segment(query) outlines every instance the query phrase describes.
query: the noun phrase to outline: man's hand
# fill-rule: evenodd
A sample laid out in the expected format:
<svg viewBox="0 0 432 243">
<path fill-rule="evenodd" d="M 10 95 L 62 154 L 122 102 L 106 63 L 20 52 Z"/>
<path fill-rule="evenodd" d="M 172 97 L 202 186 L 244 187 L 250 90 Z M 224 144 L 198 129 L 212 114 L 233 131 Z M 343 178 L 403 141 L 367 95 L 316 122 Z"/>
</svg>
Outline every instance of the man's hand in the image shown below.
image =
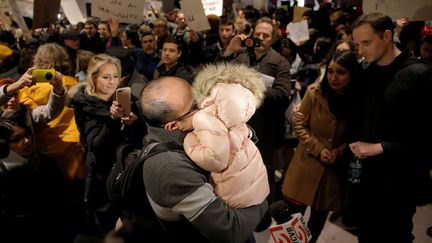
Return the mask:
<svg viewBox="0 0 432 243">
<path fill-rule="evenodd" d="M 110 28 L 111 34 L 111 36 L 116 37 L 118 36 L 119 32 L 119 21 L 117 19 L 110 17 L 109 16 L 108 23 Z"/>
<path fill-rule="evenodd" d="M 396 20 L 396 31 L 395 31 L 397 36 L 400 37 L 401 31 L 402 33 L 403 28 L 409 24 L 409 19 L 406 17 L 402 17 Z"/>
<path fill-rule="evenodd" d="M 198 42 L 200 38 L 198 33 L 191 29 L 190 29 L 189 33 L 190 39 L 190 41 L 195 43 Z"/>
<path fill-rule="evenodd" d="M 363 159 L 369 157 L 375 156 L 380 154 L 383 153 L 383 149 L 381 143 L 373 143 L 375 144 L 357 141 L 353 143 L 349 144 L 350 149 L 354 155 L 358 158 Z"/>
<path fill-rule="evenodd" d="M 244 49 L 246 49 L 246 47 L 243 47 L 241 43 L 242 43 L 242 41 L 248 38 L 247 36 L 243 34 L 240 34 L 235 36 L 231 39 L 229 44 L 225 50 L 223 56 L 225 57 L 229 56 L 235 52 Z"/>
</svg>

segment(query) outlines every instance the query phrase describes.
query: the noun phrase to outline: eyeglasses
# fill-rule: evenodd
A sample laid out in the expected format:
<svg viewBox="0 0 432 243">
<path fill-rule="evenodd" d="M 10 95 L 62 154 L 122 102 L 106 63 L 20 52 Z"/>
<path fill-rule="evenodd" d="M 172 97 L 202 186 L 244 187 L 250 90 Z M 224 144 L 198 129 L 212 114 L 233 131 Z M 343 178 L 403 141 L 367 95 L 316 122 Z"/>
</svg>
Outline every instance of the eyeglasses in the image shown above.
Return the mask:
<svg viewBox="0 0 432 243">
<path fill-rule="evenodd" d="M 173 120 L 173 121 L 178 122 L 193 114 L 198 111 L 198 107 L 196 103 L 194 102 L 192 105 L 191 109 L 186 113 L 180 116 Z"/>
</svg>

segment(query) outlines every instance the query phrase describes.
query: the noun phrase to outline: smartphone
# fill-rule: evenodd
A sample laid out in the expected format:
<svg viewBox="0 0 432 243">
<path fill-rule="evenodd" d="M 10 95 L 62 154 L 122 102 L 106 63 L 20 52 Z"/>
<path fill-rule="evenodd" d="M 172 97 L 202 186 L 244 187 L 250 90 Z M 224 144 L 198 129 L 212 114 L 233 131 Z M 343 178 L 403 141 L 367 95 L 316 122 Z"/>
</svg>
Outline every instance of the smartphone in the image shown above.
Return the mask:
<svg viewBox="0 0 432 243">
<path fill-rule="evenodd" d="M 32 71 L 32 75 L 35 81 L 38 82 L 49 82 L 56 77 L 55 76 L 56 71 L 53 69 L 35 69 Z"/>
<path fill-rule="evenodd" d="M 116 91 L 116 100 L 124 110 L 126 116 L 130 114 L 131 110 L 131 91 L 130 87 L 121 87 L 123 88 L 118 88 Z"/>
</svg>

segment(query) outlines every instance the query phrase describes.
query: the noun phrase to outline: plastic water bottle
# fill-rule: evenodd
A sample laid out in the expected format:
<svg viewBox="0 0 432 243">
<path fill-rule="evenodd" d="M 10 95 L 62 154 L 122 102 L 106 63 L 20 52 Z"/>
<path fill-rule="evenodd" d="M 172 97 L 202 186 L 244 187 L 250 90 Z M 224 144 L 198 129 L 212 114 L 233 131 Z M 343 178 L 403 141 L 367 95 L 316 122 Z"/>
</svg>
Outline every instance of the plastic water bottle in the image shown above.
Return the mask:
<svg viewBox="0 0 432 243">
<path fill-rule="evenodd" d="M 349 166 L 349 174 L 348 181 L 351 183 L 355 184 L 359 184 L 361 180 L 360 178 L 362 169 L 362 161 L 358 159 L 358 158 L 354 156 L 351 160 Z"/>
</svg>

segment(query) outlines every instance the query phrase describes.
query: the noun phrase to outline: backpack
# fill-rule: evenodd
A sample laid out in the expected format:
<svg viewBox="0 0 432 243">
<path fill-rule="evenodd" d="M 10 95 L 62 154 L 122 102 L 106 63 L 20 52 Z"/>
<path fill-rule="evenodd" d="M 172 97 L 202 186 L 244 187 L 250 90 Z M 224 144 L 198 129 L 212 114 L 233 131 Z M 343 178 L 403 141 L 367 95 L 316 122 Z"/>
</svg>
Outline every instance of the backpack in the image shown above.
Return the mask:
<svg viewBox="0 0 432 243">
<path fill-rule="evenodd" d="M 116 152 L 116 161 L 107 179 L 107 191 L 113 207 L 122 218 L 143 217 L 156 217 L 147 198 L 143 177 L 143 165 L 146 160 L 151 157 L 162 152 L 169 151 L 175 151 L 184 152 L 183 147 L 173 142 L 168 142 L 166 143 L 152 143 L 141 149 L 134 149 L 133 145 L 129 144 L 126 144 L 119 147 Z"/>
</svg>

